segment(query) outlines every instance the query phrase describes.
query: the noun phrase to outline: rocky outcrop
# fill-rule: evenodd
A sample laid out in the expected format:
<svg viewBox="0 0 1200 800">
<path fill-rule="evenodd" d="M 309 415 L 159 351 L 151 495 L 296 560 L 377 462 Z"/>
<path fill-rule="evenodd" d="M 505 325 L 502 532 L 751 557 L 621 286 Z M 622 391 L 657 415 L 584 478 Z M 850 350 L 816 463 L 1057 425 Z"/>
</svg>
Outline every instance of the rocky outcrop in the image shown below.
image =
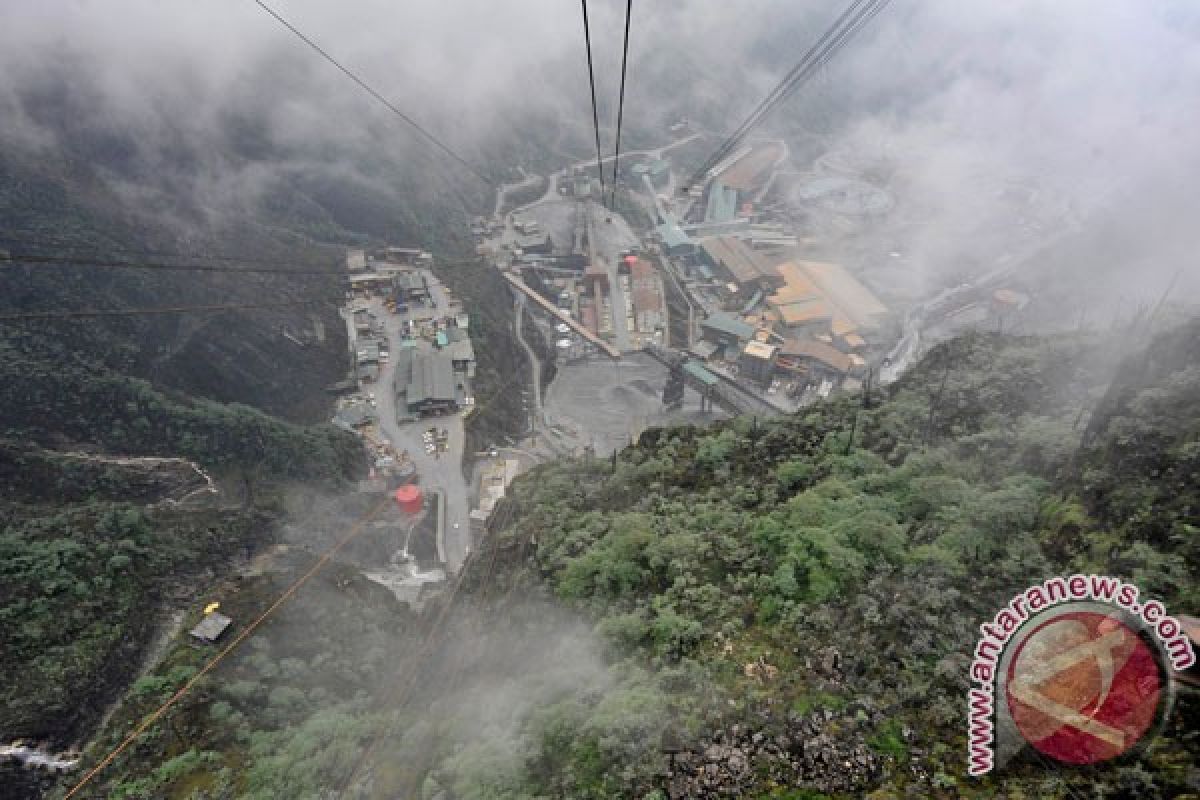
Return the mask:
<svg viewBox="0 0 1200 800">
<path fill-rule="evenodd" d="M 874 725 L 883 720 L 860 709 L 852 715 L 826 710 L 805 716 L 792 713 L 787 715 L 782 725 L 756 727 L 733 724 L 694 748 L 668 754 L 669 764 L 665 789 L 671 799 L 742 797 L 750 788 L 761 789 L 764 783 L 784 787 L 802 787 L 824 792 L 861 793 L 877 782 L 883 772 L 884 759 L 869 748 L 865 738 Z"/>
</svg>

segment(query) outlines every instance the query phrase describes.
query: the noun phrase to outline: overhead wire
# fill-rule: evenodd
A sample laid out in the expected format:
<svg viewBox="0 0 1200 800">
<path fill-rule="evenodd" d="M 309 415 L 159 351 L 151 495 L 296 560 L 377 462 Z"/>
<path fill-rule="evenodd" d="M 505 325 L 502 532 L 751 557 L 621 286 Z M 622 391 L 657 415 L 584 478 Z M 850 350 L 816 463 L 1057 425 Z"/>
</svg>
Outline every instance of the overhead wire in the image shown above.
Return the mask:
<svg viewBox="0 0 1200 800">
<path fill-rule="evenodd" d="M 117 260 L 103 257 L 91 258 L 86 257 L 22 253 L 13 253 L 6 257 L 0 257 L 0 272 L 28 265 L 79 267 L 91 269 L 130 269 L 156 271 L 206 272 L 232 274 L 277 274 L 310 275 L 341 277 L 347 274 L 344 269 L 318 269 L 298 267 L 270 266 L 257 266 L 256 262 L 228 259 L 239 266 L 224 266 L 216 264 L 177 263 Z"/>
<path fill-rule="evenodd" d="M 268 259 L 224 253 L 216 253 L 182 252 L 116 244 L 106 248 L 106 254 L 98 253 L 96 244 L 84 247 L 65 240 L 0 234 L 0 262 L 20 260 L 23 255 L 47 256 L 45 251 L 52 253 L 67 252 L 71 257 L 109 259 L 117 257 L 126 258 L 136 256 L 155 258 L 224 262 L 290 268 L 297 263 L 294 259 L 290 260 Z M 12 247 L 25 248 L 36 248 L 37 252 L 13 254 Z M 349 246 L 318 243 L 313 246 L 331 248 L 344 248 Z"/>
<path fill-rule="evenodd" d="M 80 248 L 66 247 L 75 253 L 57 254 L 0 251 L 0 272 L 33 264 L 94 269 L 127 269 L 157 271 L 203 272 L 236 274 L 286 274 L 346 277 L 352 274 L 340 266 L 326 269 L 292 266 L 295 262 L 264 260 L 222 254 L 216 255 L 186 254 L 166 251 L 121 249 L 122 254 L 143 254 L 162 258 L 221 262 L 236 265 L 232 266 L 198 263 L 175 263 L 168 261 L 137 261 L 118 259 L 97 254 L 88 254 Z M 478 263 L 478 259 L 438 259 L 436 264 L 446 266 L 459 266 Z"/>
<path fill-rule="evenodd" d="M 489 188 L 494 188 L 492 182 L 478 169 L 422 126 L 407 114 L 402 111 L 357 75 L 334 58 L 319 45 L 261 0 L 254 0 L 255 4 L 281 24 L 302 41 L 345 75 L 377 101 L 412 128 L 428 142 L 459 164 Z"/>
<path fill-rule="evenodd" d="M 699 174 L 705 173 L 729 154 L 745 136 L 763 112 L 779 100 L 787 89 L 799 76 L 803 69 L 820 49 L 841 29 L 866 0 L 854 0 L 824 32 L 814 45 L 807 50 L 802 58 L 780 81 L 742 122 L 707 159 Z"/>
<path fill-rule="evenodd" d="M 338 552 L 352 540 L 361 534 L 365 527 L 387 504 L 386 500 L 376 506 L 353 526 L 349 534 L 322 555 L 313 567 L 296 581 L 233 641 L 170 698 L 161 705 L 99 763 L 91 770 L 63 797 L 68 800 L 106 768 L 143 733 L 191 690 L 202 677 L 212 670 L 284 604 Z M 453 607 L 459 591 L 465 579 L 467 567 L 464 563 L 451 587 L 448 598 L 431 626 L 419 651 L 413 667 L 407 674 L 409 680 L 403 683 L 398 679 L 394 685 L 405 697 L 418 678 L 416 671 L 434 650 L 434 637 L 439 631 L 441 640 L 445 639 L 446 633 L 442 625 Z M 339 792 L 339 797 L 344 793 L 378 746 L 394 731 L 394 726 L 388 726 L 377 735 L 372 743 L 361 755 Z M 188 307 L 178 309 L 128 310 L 124 313 L 164 313 L 177 310 L 224 310 L 230 308 L 263 307 L 263 303 L 235 306 Z M 520 379 L 518 372 L 502 385 L 490 402 L 475 408 L 475 413 L 482 413 L 501 396 L 503 390 Z M 491 581 L 495 560 L 494 551 L 484 581 L 484 587 Z M 393 695 L 385 705 L 390 707 L 397 698 Z M 65 312 L 74 316 L 91 312 Z M 12 315 L 0 315 L 1 321 Z M 104 313 L 122 313 L 116 310 Z"/>
<path fill-rule="evenodd" d="M 209 673 L 258 629 L 266 620 L 295 595 L 300 588 L 323 568 L 334 555 L 362 533 L 368 524 L 388 503 L 386 499 L 374 507 L 354 524 L 349 533 L 319 557 L 313 566 L 296 580 L 264 611 L 249 624 L 238 636 L 203 667 L 167 700 L 148 716 L 115 748 L 108 754 L 65 794 L 64 800 L 69 800 L 109 765 Z"/>
<path fill-rule="evenodd" d="M 585 41 L 593 118 L 598 175 L 600 183 L 601 203 L 605 204 L 605 183 L 602 162 L 597 100 L 592 53 L 589 22 L 587 8 L 587 0 L 581 0 L 582 13 Z"/>
<path fill-rule="evenodd" d="M 408 699 L 410 690 L 416 685 L 419 671 L 436 650 L 444 644 L 449 634 L 443 623 L 449 616 L 464 581 L 470 560 L 468 559 L 461 567 L 449 596 L 421 644 L 417 657 L 408 670 L 400 673 L 386 696 L 383 708 L 399 709 Z M 337 797 L 342 798 L 377 750 L 394 732 L 396 726 L 394 721 L 383 726 L 372 738 L 368 747 L 361 753 L 349 775 L 341 783 Z M 506 390 L 523 379 L 521 371 L 517 371 L 497 388 L 488 402 L 473 409 L 473 415 L 482 414 L 503 396 Z M 494 546 L 478 591 L 478 597 L 485 597 L 493 580 L 499 547 Z M 448 685 L 453 689 L 458 684 L 464 667 L 463 658 L 459 656 L 451 672 Z M 505 600 L 513 594 L 514 585 L 504 595 Z M 522 320 L 518 317 L 514 323 L 521 326 Z"/>
<path fill-rule="evenodd" d="M 801 60 L 727 139 L 702 165 L 685 184 L 685 188 L 692 188 L 702 181 L 709 171 L 730 154 L 752 129 L 762 122 L 768 115 L 827 63 L 864 27 L 888 4 L 889 0 L 855 0 L 807 52 Z"/>
<path fill-rule="evenodd" d="M 98 309 L 60 310 L 32 312 L 0 313 L 0 322 L 11 322 L 65 319 L 115 317 L 188 313 L 221 312 L 225 311 L 259 309 L 284 308 L 329 303 L 329 298 L 324 298 L 268 303 L 194 305 L 152 308 Z"/>
<path fill-rule="evenodd" d="M 623 48 L 617 122 L 615 137 L 615 148 L 613 178 L 610 207 L 615 208 L 617 186 L 619 178 L 619 162 L 625 91 L 630 29 L 633 0 L 627 0 L 624 33 Z"/>
<path fill-rule="evenodd" d="M 434 649 L 433 640 L 438 633 L 444 639 L 446 635 L 443 624 L 454 604 L 465 578 L 468 563 L 464 562 L 451 587 L 448 597 L 430 626 L 414 659 L 409 668 L 399 673 L 382 705 L 383 708 L 397 708 L 407 700 L 408 692 L 417 682 L 418 672 Z M 343 780 L 338 790 L 337 797 L 341 798 L 348 790 L 379 747 L 395 730 L 394 719 L 392 723 L 385 723 L 376 734 L 371 737 L 369 745 L 360 753 L 347 777 Z"/>
<path fill-rule="evenodd" d="M 708 158 L 697 174 L 702 174 L 725 157 L 749 130 L 753 122 L 762 111 L 779 99 L 786 87 L 796 80 L 802 70 L 814 56 L 845 23 L 866 0 L 855 0 L 847 8 L 831 25 L 816 42 L 789 71 L 733 132 L 727 135 L 719 147 Z"/>
</svg>

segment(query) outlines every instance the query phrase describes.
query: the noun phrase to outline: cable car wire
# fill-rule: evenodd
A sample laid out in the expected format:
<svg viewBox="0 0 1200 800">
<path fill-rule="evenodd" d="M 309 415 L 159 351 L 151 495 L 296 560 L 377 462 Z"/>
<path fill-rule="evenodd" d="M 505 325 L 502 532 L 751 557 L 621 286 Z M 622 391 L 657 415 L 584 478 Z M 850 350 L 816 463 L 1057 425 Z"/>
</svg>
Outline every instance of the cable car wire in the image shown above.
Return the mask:
<svg viewBox="0 0 1200 800">
<path fill-rule="evenodd" d="M 354 82 L 376 100 L 416 131 L 426 140 L 458 163 L 489 188 L 495 188 L 490 180 L 465 159 L 397 107 L 353 72 L 336 60 L 316 43 L 261 0 L 253 0 L 256 4 Z"/>
<path fill-rule="evenodd" d="M 343 269 L 321 269 L 275 266 L 254 266 L 255 262 L 235 261 L 234 264 L 247 264 L 247 266 L 225 266 L 217 264 L 208 264 L 128 261 L 99 258 L 86 258 L 82 256 L 64 256 L 37 254 L 15 253 L 0 259 L 0 273 L 26 265 L 77 267 L 88 269 L 131 269 L 157 271 L 205 272 L 231 274 L 292 274 L 296 275 L 341 277 L 347 274 Z"/>
<path fill-rule="evenodd" d="M 157 271 L 204 272 L 239 274 L 287 274 L 344 277 L 353 275 L 340 266 L 324 269 L 309 267 L 288 266 L 296 262 L 251 259 L 228 255 L 208 255 L 177 253 L 165 251 L 120 249 L 121 254 L 143 254 L 162 258 L 221 262 L 237 266 L 222 266 L 218 264 L 186 263 L 174 263 L 167 261 L 137 261 L 118 259 L 108 256 L 89 253 L 81 248 L 65 247 L 73 253 L 62 254 L 13 252 L 0 250 L 0 276 L 4 271 L 33 264 L 94 269 L 132 269 Z M 459 266 L 478 263 L 478 260 L 453 260 L 439 259 L 434 263 L 444 266 Z"/>
<path fill-rule="evenodd" d="M 237 310 L 283 308 L 330 303 L 330 297 L 268 303 L 220 304 L 146 308 L 57 310 L 30 312 L 0 313 L 0 323 L 7 322 L 35 321 L 61 319 L 70 319 L 159 315 L 187 313 L 219 312 Z"/>
<path fill-rule="evenodd" d="M 291 599 L 294 594 L 323 568 L 334 555 L 367 529 L 367 523 L 377 516 L 387 504 L 386 500 L 374 507 L 353 525 L 347 535 L 322 554 L 311 568 L 290 585 L 272 604 L 248 625 L 236 638 L 203 667 L 165 702 L 149 715 L 115 748 L 108 754 L 65 794 L 64 800 L 68 800 L 75 795 L 111 763 L 152 725 L 191 690 L 213 669 L 257 630 L 266 620 Z"/>
<path fill-rule="evenodd" d="M 854 0 L 797 64 L 721 146 L 704 163 L 685 184 L 685 188 L 694 187 L 740 143 L 750 131 L 826 64 L 864 27 L 887 5 L 890 0 L 864 0 Z"/>
<path fill-rule="evenodd" d="M 594 76 L 594 71 L 590 38 L 590 30 L 587 9 L 587 0 L 581 0 L 582 13 L 590 88 L 597 162 L 597 168 L 599 176 L 601 203 L 605 204 L 605 184 L 601 153 L 597 100 Z"/>
<path fill-rule="evenodd" d="M 796 81 L 801 72 L 815 55 L 841 28 L 866 0 L 855 0 L 847 8 L 831 25 L 816 42 L 755 108 L 709 157 L 697 174 L 703 174 L 726 156 L 748 131 L 754 121 L 769 107 L 777 101 L 789 85 Z"/>
<path fill-rule="evenodd" d="M 26 247 L 55 252 L 67 251 L 71 258 L 105 260 L 119 257 L 146 256 L 153 258 L 179 259 L 238 263 L 242 264 L 283 267 L 290 267 L 296 264 L 295 260 L 266 259 L 222 253 L 211 254 L 199 253 L 186 253 L 117 244 L 107 248 L 109 252 L 105 254 L 98 253 L 95 245 L 84 247 L 65 240 L 20 236 L 7 236 L 0 233 L 0 248 L 8 248 L 6 256 L 6 249 L 0 249 L 0 261 L 18 261 L 28 256 L 51 257 L 43 252 L 13 255 L 11 247 Z M 325 244 L 318 242 L 312 246 L 319 247 L 342 249 L 344 245 Z"/>
<path fill-rule="evenodd" d="M 619 176 L 619 163 L 624 101 L 626 81 L 626 73 L 629 45 L 630 26 L 633 0 L 627 0 L 625 22 L 618 110 L 615 144 L 614 167 L 610 207 L 615 208 L 615 198 Z"/>
</svg>

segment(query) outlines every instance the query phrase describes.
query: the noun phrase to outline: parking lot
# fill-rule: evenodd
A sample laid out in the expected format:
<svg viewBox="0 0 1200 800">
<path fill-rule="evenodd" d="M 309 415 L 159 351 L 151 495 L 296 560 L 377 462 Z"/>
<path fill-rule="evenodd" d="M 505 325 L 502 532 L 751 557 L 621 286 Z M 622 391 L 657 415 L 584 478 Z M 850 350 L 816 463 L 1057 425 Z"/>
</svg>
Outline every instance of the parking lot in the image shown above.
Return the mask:
<svg viewBox="0 0 1200 800">
<path fill-rule="evenodd" d="M 355 300 L 353 305 L 366 307 L 382 325 L 382 335 L 387 339 L 389 358 L 381 359 L 378 379 L 364 386 L 363 396 L 377 414 L 379 434 L 390 442 L 397 454 L 406 454 L 416 467 L 419 484 L 425 489 L 442 491 L 446 499 L 444 554 L 449 570 L 456 570 L 465 558 L 470 543 L 468 521 L 468 488 L 461 469 L 465 436 L 461 412 L 411 421 L 405 409 L 398 409 L 394 386 L 395 358 L 411 321 L 415 326 L 454 313 L 447 290 L 430 270 L 421 270 L 428 282 L 432 303 L 425 305 L 411 304 L 407 311 L 400 313 L 389 312 L 380 296 Z M 418 340 L 417 347 L 430 347 L 429 343 Z M 426 437 L 432 427 L 437 432 Z"/>
</svg>

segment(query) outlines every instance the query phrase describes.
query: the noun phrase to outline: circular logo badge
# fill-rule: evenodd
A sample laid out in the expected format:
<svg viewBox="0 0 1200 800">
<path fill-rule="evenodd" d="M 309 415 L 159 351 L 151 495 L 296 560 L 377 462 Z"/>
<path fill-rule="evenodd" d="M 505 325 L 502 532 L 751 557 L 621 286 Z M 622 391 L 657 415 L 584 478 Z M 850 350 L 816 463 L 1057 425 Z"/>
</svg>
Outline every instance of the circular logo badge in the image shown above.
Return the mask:
<svg viewBox="0 0 1200 800">
<path fill-rule="evenodd" d="M 1037 750 L 1059 761 L 1075 764 L 1090 764 L 1118 757 L 1132 749 L 1155 724 L 1161 702 L 1165 700 L 1167 686 L 1156 650 L 1127 625 L 1114 616 L 1095 611 L 1065 611 L 1034 627 L 1019 644 L 1009 662 L 1005 692 L 1009 713 L 1019 733 Z"/>
</svg>

